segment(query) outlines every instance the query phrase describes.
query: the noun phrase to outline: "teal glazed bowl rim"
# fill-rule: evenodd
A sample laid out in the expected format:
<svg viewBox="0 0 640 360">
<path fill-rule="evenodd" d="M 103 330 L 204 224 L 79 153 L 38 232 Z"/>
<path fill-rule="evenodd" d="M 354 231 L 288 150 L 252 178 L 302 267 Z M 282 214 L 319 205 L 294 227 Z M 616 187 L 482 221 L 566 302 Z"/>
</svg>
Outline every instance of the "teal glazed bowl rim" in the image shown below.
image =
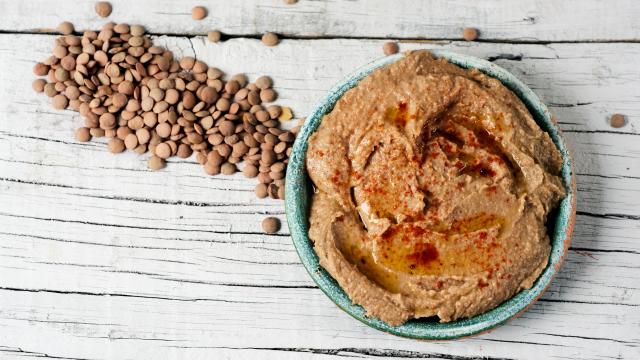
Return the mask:
<svg viewBox="0 0 640 360">
<path fill-rule="evenodd" d="M 400 326 L 391 326 L 376 318 L 366 316 L 365 310 L 360 306 L 352 303 L 348 296 L 336 281 L 320 265 L 312 243 L 308 236 L 308 216 L 313 190 L 306 169 L 305 162 L 309 136 L 317 129 L 324 115 L 330 112 L 341 96 L 374 70 L 392 63 L 401 58 L 403 54 L 397 54 L 378 59 L 360 68 L 335 85 L 313 110 L 307 118 L 293 146 L 286 175 L 285 206 L 288 224 L 294 245 L 302 263 L 318 287 L 339 307 L 352 316 L 371 327 L 385 332 L 404 337 L 425 340 L 447 340 L 470 336 L 485 332 L 505 323 L 523 312 L 537 300 L 551 283 L 563 260 L 570 242 L 575 221 L 576 201 L 576 188 L 571 156 L 558 128 L 549 111 L 532 90 L 505 69 L 483 59 L 441 50 L 430 50 L 434 55 L 446 59 L 450 62 L 464 68 L 476 68 L 488 75 L 499 80 L 523 101 L 540 127 L 549 134 L 562 156 L 563 162 L 561 174 L 567 194 L 556 210 L 555 221 L 547 220 L 554 225 L 550 228 L 551 251 L 548 265 L 530 289 L 524 290 L 490 311 L 470 318 L 444 323 L 426 319 L 417 319 L 411 320 Z"/>
</svg>

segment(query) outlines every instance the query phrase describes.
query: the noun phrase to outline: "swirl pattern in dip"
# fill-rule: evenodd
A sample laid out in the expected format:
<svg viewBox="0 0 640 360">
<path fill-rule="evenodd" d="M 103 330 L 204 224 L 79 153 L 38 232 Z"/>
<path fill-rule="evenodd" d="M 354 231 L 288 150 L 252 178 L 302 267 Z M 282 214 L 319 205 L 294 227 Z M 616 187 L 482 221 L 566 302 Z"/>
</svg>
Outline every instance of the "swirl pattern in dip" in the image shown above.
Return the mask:
<svg viewBox="0 0 640 360">
<path fill-rule="evenodd" d="M 498 81 L 475 70 L 466 70 L 434 57 L 426 51 L 415 51 L 389 66 L 376 70 L 343 96 L 309 140 L 307 170 L 317 190 L 312 199 L 309 234 L 322 265 L 338 282 L 354 302 L 363 306 L 368 313 L 392 325 L 399 325 L 412 318 L 437 316 L 443 323 L 489 311 L 522 289 L 530 287 L 547 264 L 550 248 L 545 222 L 548 214 L 564 195 L 560 174 L 561 157 L 548 135 L 541 130 L 521 101 Z"/>
</svg>

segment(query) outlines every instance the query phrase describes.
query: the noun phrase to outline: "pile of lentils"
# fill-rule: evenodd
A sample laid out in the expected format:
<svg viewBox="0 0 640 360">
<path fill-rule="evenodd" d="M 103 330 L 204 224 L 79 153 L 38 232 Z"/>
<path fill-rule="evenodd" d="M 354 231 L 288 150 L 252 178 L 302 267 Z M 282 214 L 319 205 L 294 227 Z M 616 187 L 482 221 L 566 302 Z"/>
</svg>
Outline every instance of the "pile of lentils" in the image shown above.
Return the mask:
<svg viewBox="0 0 640 360">
<path fill-rule="evenodd" d="M 242 171 L 245 176 L 260 180 L 254 191 L 259 198 L 284 199 L 285 171 L 293 142 L 300 126 L 287 131 L 279 128 L 280 120 L 289 120 L 293 117 L 289 108 L 271 104 L 277 97 L 269 77 L 263 76 L 250 83 L 245 75 L 238 74 L 225 81 L 223 72 L 191 57 L 176 59 L 170 51 L 154 45 L 142 26 L 108 23 L 98 32 L 86 30 L 81 37 L 73 35 L 73 27 L 69 22 L 58 28 L 64 34 L 55 40 L 52 56 L 34 66 L 34 74 L 45 78 L 33 81 L 33 89 L 49 96 L 55 109 L 72 108 L 84 117 L 84 126 L 77 129 L 75 134 L 77 141 L 86 142 L 93 138 L 108 137 L 108 150 L 114 154 L 129 150 L 141 154 L 151 152 L 147 167 L 153 170 L 164 169 L 168 157 L 188 158 L 194 153 L 208 175 L 236 173 L 239 162 L 245 161 Z"/>
</svg>

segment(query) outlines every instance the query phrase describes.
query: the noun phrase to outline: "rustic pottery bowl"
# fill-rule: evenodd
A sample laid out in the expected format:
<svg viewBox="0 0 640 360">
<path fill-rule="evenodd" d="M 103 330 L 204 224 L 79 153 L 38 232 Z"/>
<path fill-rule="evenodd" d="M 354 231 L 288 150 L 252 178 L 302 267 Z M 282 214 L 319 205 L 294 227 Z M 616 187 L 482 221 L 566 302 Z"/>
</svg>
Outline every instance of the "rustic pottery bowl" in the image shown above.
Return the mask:
<svg viewBox="0 0 640 360">
<path fill-rule="evenodd" d="M 308 216 L 313 189 L 305 167 L 305 162 L 309 136 L 317 129 L 324 115 L 330 112 L 341 96 L 374 70 L 394 62 L 401 58 L 403 54 L 396 54 L 379 59 L 360 68 L 333 87 L 307 118 L 295 142 L 288 164 L 285 201 L 287 219 L 295 247 L 303 264 L 319 288 L 338 306 L 352 316 L 371 327 L 396 335 L 411 338 L 427 340 L 443 340 L 460 338 L 488 331 L 518 316 L 536 301 L 550 284 L 554 276 L 560 267 L 570 242 L 575 220 L 576 204 L 576 188 L 572 165 L 572 160 L 558 128 L 547 108 L 530 89 L 513 75 L 497 65 L 475 57 L 436 50 L 431 53 L 464 68 L 477 68 L 486 74 L 499 80 L 523 101 L 540 127 L 549 134 L 563 157 L 562 178 L 566 189 L 567 195 L 560 203 L 556 211 L 549 215 L 548 226 L 552 246 L 550 255 L 549 264 L 531 288 L 520 292 L 494 309 L 471 318 L 445 323 L 441 323 L 431 319 L 412 320 L 400 326 L 391 326 L 376 318 L 366 317 L 364 308 L 351 302 L 348 296 L 339 285 L 320 265 L 312 243 L 308 236 Z"/>
</svg>

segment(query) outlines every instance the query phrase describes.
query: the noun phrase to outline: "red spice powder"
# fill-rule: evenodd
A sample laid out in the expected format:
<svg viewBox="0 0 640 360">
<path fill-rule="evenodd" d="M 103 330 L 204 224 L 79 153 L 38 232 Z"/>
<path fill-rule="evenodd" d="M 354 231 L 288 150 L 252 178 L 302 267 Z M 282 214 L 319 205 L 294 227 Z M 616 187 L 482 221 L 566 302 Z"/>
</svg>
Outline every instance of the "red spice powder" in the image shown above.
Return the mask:
<svg viewBox="0 0 640 360">
<path fill-rule="evenodd" d="M 419 265 L 425 265 L 437 259 L 439 254 L 435 246 L 429 243 L 421 243 L 416 246 L 417 251 L 407 256 L 408 259 L 414 262 Z"/>
</svg>

